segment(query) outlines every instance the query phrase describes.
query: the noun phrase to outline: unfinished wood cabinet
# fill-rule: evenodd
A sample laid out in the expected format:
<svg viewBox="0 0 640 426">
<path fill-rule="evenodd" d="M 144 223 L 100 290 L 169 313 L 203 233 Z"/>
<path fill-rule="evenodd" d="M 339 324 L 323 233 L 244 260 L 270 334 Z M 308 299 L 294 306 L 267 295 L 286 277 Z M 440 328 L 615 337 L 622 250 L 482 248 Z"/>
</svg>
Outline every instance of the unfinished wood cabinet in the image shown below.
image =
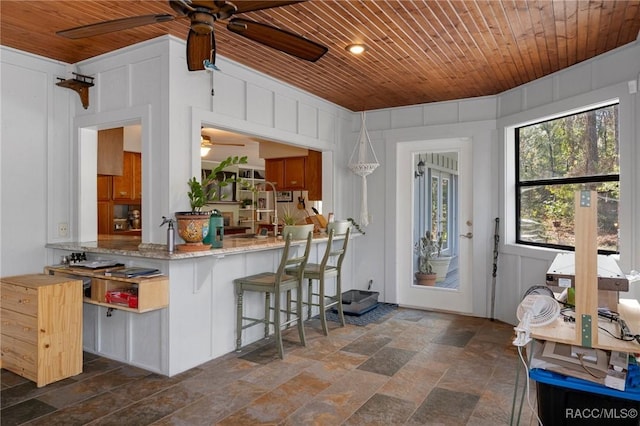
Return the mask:
<svg viewBox="0 0 640 426">
<path fill-rule="evenodd" d="M 108 129 L 98 131 L 97 166 L 97 173 L 101 175 L 114 175 L 121 176 L 123 173 L 123 157 L 124 135 L 124 128 L 118 128 Z"/>
<path fill-rule="evenodd" d="M 0 283 L 1 296 L 0 307 L 2 317 L 1 342 L 2 367 L 36 383 L 38 387 L 82 373 L 82 349 L 82 280 L 60 277 L 43 274 L 32 274 L 1 278 Z"/>
</svg>

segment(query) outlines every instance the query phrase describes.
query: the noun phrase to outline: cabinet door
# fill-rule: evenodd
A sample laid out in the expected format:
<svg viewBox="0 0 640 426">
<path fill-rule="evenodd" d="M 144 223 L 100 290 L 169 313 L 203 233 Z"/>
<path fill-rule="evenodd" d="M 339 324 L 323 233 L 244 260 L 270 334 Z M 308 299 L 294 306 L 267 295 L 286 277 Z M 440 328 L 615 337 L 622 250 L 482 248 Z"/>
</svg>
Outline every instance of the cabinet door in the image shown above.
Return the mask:
<svg viewBox="0 0 640 426">
<path fill-rule="evenodd" d="M 112 196 L 112 177 L 105 175 L 97 175 L 97 197 L 98 201 L 110 201 Z"/>
<path fill-rule="evenodd" d="M 282 190 L 286 189 L 284 183 L 284 159 L 266 159 L 265 162 L 265 179 L 273 183 L 278 190 Z"/>
<path fill-rule="evenodd" d="M 291 190 L 305 190 L 305 173 L 306 157 L 293 157 L 285 159 L 284 166 L 284 189 Z"/>
<path fill-rule="evenodd" d="M 130 202 L 132 200 L 141 200 L 141 153 L 125 152 L 123 159 L 123 176 L 113 176 L 113 200 L 116 201 Z"/>
<path fill-rule="evenodd" d="M 141 153 L 127 153 L 133 156 L 132 162 L 133 170 L 133 186 L 132 191 L 134 199 L 141 200 L 142 196 L 142 188 L 141 165 Z"/>
<path fill-rule="evenodd" d="M 133 158 L 127 151 L 123 158 L 123 172 L 122 176 L 113 176 L 113 200 L 130 200 L 134 198 L 133 187 Z"/>
<path fill-rule="evenodd" d="M 105 235 L 113 233 L 113 220 L 112 216 L 113 208 L 111 201 L 98 201 L 97 205 L 98 223 L 98 235 Z"/>
<path fill-rule="evenodd" d="M 102 130 L 98 131 L 97 162 L 97 173 L 105 175 L 122 175 L 123 171 L 123 150 L 124 128 L 118 128 Z"/>
<path fill-rule="evenodd" d="M 322 153 L 317 151 L 309 150 L 309 154 L 307 158 L 306 169 L 306 185 L 308 193 L 308 199 L 311 201 L 318 201 L 322 200 Z"/>
</svg>

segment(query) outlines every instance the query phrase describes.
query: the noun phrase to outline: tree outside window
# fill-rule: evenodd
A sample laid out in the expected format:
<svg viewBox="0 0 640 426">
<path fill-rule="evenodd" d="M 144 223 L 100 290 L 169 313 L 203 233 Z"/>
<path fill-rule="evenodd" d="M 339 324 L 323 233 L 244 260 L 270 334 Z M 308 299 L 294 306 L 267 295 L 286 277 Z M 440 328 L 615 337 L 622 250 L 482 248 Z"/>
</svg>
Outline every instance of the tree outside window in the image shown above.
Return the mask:
<svg viewBox="0 0 640 426">
<path fill-rule="evenodd" d="M 618 129 L 618 103 L 522 127 L 515 128 L 516 136 L 517 243 L 564 249 L 573 249 L 575 244 L 574 227 L 574 192 L 583 189 L 596 191 L 598 198 L 598 225 L 597 236 L 599 253 L 618 253 L 619 156 Z"/>
</svg>

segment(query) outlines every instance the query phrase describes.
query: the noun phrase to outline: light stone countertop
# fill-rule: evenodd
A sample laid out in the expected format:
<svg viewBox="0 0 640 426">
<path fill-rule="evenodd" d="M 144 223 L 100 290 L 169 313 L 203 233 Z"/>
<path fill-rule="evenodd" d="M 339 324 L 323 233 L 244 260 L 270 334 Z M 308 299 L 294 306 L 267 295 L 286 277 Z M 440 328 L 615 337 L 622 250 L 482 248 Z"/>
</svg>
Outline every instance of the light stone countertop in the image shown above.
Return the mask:
<svg viewBox="0 0 640 426">
<path fill-rule="evenodd" d="M 281 237 L 253 238 L 231 236 L 224 239 L 222 248 L 199 251 L 181 251 L 177 249 L 171 254 L 167 252 L 166 245 L 142 243 L 140 237 L 122 236 L 102 236 L 98 241 L 88 242 L 73 242 L 51 243 L 46 244 L 45 248 L 89 253 L 118 255 L 166 260 L 178 260 L 205 257 L 209 256 L 222 257 L 229 255 L 268 250 L 284 247 L 284 241 Z M 328 240 L 328 236 L 324 234 L 314 234 L 312 243 L 320 243 Z M 300 245 L 304 244 L 305 240 L 295 240 L 291 244 Z M 336 235 L 333 240 L 342 240 L 345 235 Z M 352 238 L 360 234 L 352 232 Z"/>
</svg>

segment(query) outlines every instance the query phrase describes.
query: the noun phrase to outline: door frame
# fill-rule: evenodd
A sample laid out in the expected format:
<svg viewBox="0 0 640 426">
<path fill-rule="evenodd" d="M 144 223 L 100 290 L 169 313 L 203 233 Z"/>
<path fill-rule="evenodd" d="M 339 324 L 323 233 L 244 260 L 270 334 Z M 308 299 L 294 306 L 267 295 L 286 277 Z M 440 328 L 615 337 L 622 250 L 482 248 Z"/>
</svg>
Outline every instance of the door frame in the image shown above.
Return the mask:
<svg viewBox="0 0 640 426">
<path fill-rule="evenodd" d="M 414 284 L 413 273 L 413 227 L 414 219 L 413 198 L 415 181 L 413 160 L 414 154 L 428 152 L 457 152 L 459 164 L 458 217 L 458 228 L 461 234 L 472 232 L 473 208 L 473 181 L 472 142 L 470 138 L 463 137 L 405 142 L 398 143 L 396 147 L 396 192 L 397 196 L 396 215 L 396 290 L 398 305 L 421 309 L 430 309 L 461 313 L 473 313 L 473 290 L 472 283 L 473 247 L 472 240 L 458 236 L 459 252 L 459 285 L 457 289 L 418 286 Z"/>
</svg>

